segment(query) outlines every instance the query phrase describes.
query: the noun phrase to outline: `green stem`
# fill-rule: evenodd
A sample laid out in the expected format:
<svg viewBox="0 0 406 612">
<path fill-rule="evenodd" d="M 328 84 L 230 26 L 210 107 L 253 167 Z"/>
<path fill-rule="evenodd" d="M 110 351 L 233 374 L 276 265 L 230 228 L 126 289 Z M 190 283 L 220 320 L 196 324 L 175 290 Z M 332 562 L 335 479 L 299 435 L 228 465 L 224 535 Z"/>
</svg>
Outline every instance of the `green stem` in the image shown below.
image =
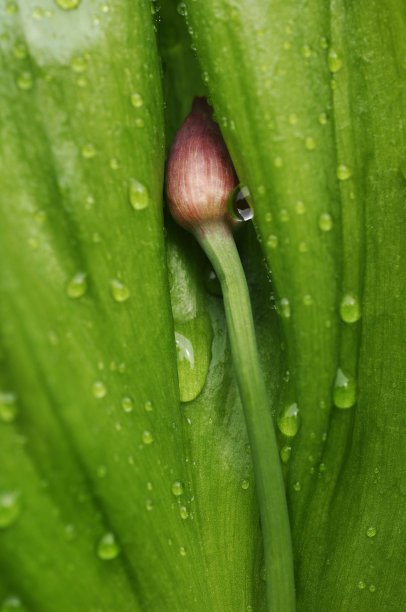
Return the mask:
<svg viewBox="0 0 406 612">
<path fill-rule="evenodd" d="M 233 360 L 244 411 L 254 469 L 256 487 L 260 510 L 265 555 L 268 607 L 269 612 L 293 612 L 295 608 L 295 594 L 291 537 L 285 491 L 279 455 L 270 407 L 260 365 L 248 290 L 244 273 L 232 234 L 225 222 L 207 222 L 194 231 L 196 237 L 209 258 L 221 283 Z"/>
</svg>

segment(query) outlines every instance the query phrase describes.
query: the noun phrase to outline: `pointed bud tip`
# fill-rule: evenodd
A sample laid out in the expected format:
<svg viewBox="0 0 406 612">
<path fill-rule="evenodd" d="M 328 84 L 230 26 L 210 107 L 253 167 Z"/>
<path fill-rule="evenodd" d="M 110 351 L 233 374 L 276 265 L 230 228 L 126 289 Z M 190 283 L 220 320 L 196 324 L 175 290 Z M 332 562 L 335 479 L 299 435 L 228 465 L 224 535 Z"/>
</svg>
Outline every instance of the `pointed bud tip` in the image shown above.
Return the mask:
<svg viewBox="0 0 406 612">
<path fill-rule="evenodd" d="M 168 204 L 172 215 L 179 224 L 187 228 L 192 229 L 207 221 L 220 220 L 230 220 L 227 205 L 228 198 L 235 187 L 239 182 L 229 154 L 218 125 L 212 119 L 212 109 L 205 98 L 195 98 L 190 113 L 183 122 L 177 133 L 169 155 L 166 170 L 166 191 Z"/>
</svg>

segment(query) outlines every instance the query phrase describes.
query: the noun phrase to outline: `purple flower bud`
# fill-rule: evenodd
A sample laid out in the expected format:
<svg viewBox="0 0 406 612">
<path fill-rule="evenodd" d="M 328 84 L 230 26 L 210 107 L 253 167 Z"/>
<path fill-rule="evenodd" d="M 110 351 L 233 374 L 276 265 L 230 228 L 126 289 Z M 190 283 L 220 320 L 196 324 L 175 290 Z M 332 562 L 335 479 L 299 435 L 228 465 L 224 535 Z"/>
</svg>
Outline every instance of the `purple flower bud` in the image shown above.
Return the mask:
<svg viewBox="0 0 406 612">
<path fill-rule="evenodd" d="M 227 205 L 229 196 L 238 183 L 238 179 L 229 154 L 219 128 L 211 117 L 212 111 L 205 98 L 194 98 L 192 109 L 177 132 L 168 160 L 166 170 L 166 191 L 168 203 L 172 215 L 179 224 L 188 229 L 198 228 L 207 221 L 222 220 L 231 221 Z"/>
</svg>

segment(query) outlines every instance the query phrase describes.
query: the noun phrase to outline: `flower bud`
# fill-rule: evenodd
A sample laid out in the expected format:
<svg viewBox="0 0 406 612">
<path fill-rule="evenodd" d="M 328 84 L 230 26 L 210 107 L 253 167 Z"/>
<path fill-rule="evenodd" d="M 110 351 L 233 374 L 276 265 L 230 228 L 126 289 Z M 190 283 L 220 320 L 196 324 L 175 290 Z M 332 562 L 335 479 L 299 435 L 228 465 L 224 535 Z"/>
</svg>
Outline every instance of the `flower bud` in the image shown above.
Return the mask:
<svg viewBox="0 0 406 612">
<path fill-rule="evenodd" d="M 228 211 L 228 199 L 231 193 L 238 183 L 238 179 L 218 125 L 211 118 L 212 110 L 205 98 L 194 98 L 192 109 L 177 132 L 168 160 L 166 170 L 166 191 L 168 204 L 172 215 L 179 224 L 186 228 L 191 229 L 200 227 L 204 222 L 224 219 L 231 221 Z"/>
</svg>

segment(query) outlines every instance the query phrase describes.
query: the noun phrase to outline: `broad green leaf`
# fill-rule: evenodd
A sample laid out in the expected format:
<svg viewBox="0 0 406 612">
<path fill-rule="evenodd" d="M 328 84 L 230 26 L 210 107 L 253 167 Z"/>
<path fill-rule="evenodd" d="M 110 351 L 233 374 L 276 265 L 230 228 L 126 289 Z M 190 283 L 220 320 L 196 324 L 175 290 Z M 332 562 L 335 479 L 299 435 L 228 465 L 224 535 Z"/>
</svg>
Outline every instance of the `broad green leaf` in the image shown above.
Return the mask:
<svg viewBox="0 0 406 612">
<path fill-rule="evenodd" d="M 404 277 L 402 268 L 405 181 L 402 171 L 404 145 L 405 39 L 406 26 L 403 3 L 395 0 L 383 5 L 373 2 L 299 3 L 276 1 L 270 2 L 189 2 L 186 16 L 224 135 L 231 151 L 240 179 L 249 185 L 254 203 L 257 231 L 275 283 L 279 313 L 282 319 L 288 352 L 291 390 L 278 406 L 280 418 L 297 402 L 302 426 L 294 440 L 287 481 L 296 554 L 299 604 L 304 609 L 324 609 L 334 601 L 334 609 L 400 609 L 406 597 L 401 579 L 403 547 L 398 539 L 404 527 L 403 494 L 399 479 L 406 459 L 401 441 L 403 424 L 405 354 L 401 331 L 405 312 L 399 300 Z"/>
</svg>

